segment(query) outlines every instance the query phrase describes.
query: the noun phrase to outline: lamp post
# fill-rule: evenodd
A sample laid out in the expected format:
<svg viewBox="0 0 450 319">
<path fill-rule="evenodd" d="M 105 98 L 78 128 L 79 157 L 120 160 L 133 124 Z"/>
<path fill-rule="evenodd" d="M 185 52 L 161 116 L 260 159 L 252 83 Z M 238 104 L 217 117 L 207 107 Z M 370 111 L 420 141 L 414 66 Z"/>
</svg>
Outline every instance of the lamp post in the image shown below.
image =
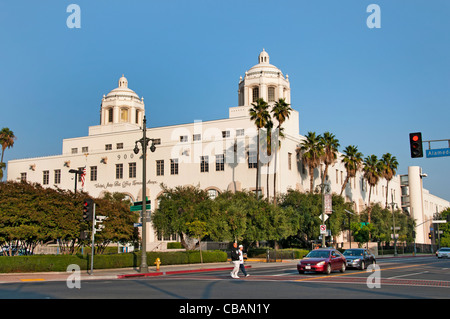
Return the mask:
<svg viewBox="0 0 450 319">
<path fill-rule="evenodd" d="M 76 169 L 71 169 L 70 168 L 69 173 L 71 173 L 75 174 L 75 189 L 74 191 L 76 194 L 77 190 L 77 183 L 78 175 L 79 175 L 83 174 L 83 170 L 82 169 L 74 170 Z"/>
<path fill-rule="evenodd" d="M 330 192 L 331 188 L 329 184 L 327 183 L 322 183 L 318 185 L 317 184 L 315 191 L 318 192 L 319 192 L 319 188 L 322 195 L 322 225 L 326 224 L 325 223 L 325 194 L 327 194 Z M 326 246 L 326 242 L 325 237 L 326 234 L 322 234 L 322 246 L 323 248 Z"/>
<path fill-rule="evenodd" d="M 394 202 L 393 198 L 393 194 L 391 194 L 392 199 L 392 203 L 391 201 L 390 205 L 392 209 L 393 227 L 392 226 L 393 231 L 394 247 L 394 256 L 397 256 L 397 248 L 396 243 L 397 241 L 395 229 L 395 225 L 394 208 L 397 207 L 398 209 L 398 205 Z"/>
<path fill-rule="evenodd" d="M 156 148 L 154 144 L 154 139 L 146 138 L 146 118 L 144 114 L 143 123 L 143 137 L 139 140 L 135 142 L 134 154 L 139 154 L 139 149 L 136 143 L 140 143 L 142 148 L 143 169 L 142 184 L 142 241 L 141 264 L 139 270 L 141 272 L 148 272 L 148 268 L 146 251 L 147 229 L 147 213 L 146 206 L 147 202 L 146 197 L 146 165 L 147 147 L 150 140 L 152 143 L 150 147 L 151 152 L 154 152 Z"/>
</svg>

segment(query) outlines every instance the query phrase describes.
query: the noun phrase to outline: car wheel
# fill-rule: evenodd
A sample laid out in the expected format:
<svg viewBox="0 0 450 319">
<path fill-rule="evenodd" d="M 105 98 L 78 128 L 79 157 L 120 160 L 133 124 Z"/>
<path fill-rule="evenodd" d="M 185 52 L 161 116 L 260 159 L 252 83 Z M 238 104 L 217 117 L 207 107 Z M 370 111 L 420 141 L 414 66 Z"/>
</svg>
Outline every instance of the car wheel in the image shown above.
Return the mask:
<svg viewBox="0 0 450 319">
<path fill-rule="evenodd" d="M 331 264 L 328 264 L 326 270 L 323 272 L 328 275 L 331 273 Z"/>
<path fill-rule="evenodd" d="M 343 273 L 345 272 L 346 268 L 345 262 L 344 264 L 343 262 L 341 268 L 340 272 Z"/>
<path fill-rule="evenodd" d="M 365 262 L 363 261 L 361 261 L 360 268 L 360 270 L 364 270 L 365 268 Z"/>
</svg>

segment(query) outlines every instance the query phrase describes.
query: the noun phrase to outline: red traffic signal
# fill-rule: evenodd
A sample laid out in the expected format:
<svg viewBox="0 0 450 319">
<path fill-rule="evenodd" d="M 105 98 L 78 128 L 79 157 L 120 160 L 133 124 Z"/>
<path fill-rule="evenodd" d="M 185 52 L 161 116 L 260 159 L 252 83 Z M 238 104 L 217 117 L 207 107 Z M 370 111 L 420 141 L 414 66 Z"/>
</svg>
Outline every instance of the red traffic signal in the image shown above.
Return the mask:
<svg viewBox="0 0 450 319">
<path fill-rule="evenodd" d="M 423 157 L 422 137 L 421 133 L 419 132 L 415 132 L 417 133 L 411 133 L 409 134 L 410 140 L 410 145 L 411 157 L 414 158 L 418 158 Z"/>
<path fill-rule="evenodd" d="M 94 203 L 92 199 L 91 198 L 87 198 L 83 203 L 83 220 L 88 221 L 92 221 L 93 217 L 93 205 Z"/>
</svg>

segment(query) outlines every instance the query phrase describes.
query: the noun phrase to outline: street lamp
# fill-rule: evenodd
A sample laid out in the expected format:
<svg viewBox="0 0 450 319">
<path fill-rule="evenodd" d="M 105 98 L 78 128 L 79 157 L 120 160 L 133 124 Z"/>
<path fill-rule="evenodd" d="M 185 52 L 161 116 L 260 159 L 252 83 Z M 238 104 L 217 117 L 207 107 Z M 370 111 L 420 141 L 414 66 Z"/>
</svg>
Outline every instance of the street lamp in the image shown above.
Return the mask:
<svg viewBox="0 0 450 319">
<path fill-rule="evenodd" d="M 81 169 L 75 170 L 76 169 L 71 169 L 70 168 L 69 173 L 71 173 L 75 174 L 75 189 L 74 191 L 76 194 L 77 190 L 77 183 L 78 175 L 84 174 L 83 173 L 83 169 L 79 168 Z"/>
<path fill-rule="evenodd" d="M 318 185 L 317 185 L 315 189 L 315 192 L 318 193 L 320 188 L 320 191 L 322 195 L 322 225 L 326 224 L 325 223 L 325 194 L 327 194 L 329 193 L 331 189 L 330 184 L 326 183 L 322 183 Z M 322 234 L 322 246 L 323 248 L 326 246 L 325 235 L 327 234 Z"/>
<path fill-rule="evenodd" d="M 143 137 L 139 140 L 135 142 L 135 147 L 133 151 L 136 155 L 140 152 L 137 144 L 140 143 L 142 148 L 143 156 L 142 154 L 143 164 L 142 194 L 142 246 L 140 272 L 148 272 L 148 268 L 146 251 L 147 223 L 147 212 L 146 207 L 147 203 L 146 196 L 146 160 L 148 143 L 151 141 L 152 143 L 150 147 L 151 152 L 154 152 L 156 148 L 154 144 L 154 139 L 146 138 L 146 118 L 144 114 L 143 123 Z"/>
<path fill-rule="evenodd" d="M 395 228 L 394 208 L 398 208 L 397 202 L 396 204 L 393 199 L 393 194 L 391 194 L 392 199 L 392 203 L 391 201 L 390 205 L 392 209 L 393 227 L 392 226 L 393 231 L 394 247 L 394 256 L 397 256 L 397 250 L 396 241 L 397 243 Z"/>
</svg>

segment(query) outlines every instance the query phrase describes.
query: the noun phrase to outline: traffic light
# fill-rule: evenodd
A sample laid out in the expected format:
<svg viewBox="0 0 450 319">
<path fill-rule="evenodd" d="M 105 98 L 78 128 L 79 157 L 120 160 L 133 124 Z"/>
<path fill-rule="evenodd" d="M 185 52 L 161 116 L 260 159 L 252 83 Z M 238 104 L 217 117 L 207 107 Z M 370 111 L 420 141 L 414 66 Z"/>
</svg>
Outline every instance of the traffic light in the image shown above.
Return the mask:
<svg viewBox="0 0 450 319">
<path fill-rule="evenodd" d="M 94 202 L 93 201 L 91 198 L 87 198 L 83 203 L 83 220 L 86 221 L 92 221 L 93 217 L 93 206 Z"/>
<path fill-rule="evenodd" d="M 423 157 L 422 137 L 421 133 L 419 132 L 415 132 L 417 133 L 411 133 L 409 134 L 410 140 L 410 144 L 411 158 L 418 158 Z"/>
<path fill-rule="evenodd" d="M 432 234 L 431 231 L 428 235 L 429 239 L 432 239 Z"/>
</svg>

